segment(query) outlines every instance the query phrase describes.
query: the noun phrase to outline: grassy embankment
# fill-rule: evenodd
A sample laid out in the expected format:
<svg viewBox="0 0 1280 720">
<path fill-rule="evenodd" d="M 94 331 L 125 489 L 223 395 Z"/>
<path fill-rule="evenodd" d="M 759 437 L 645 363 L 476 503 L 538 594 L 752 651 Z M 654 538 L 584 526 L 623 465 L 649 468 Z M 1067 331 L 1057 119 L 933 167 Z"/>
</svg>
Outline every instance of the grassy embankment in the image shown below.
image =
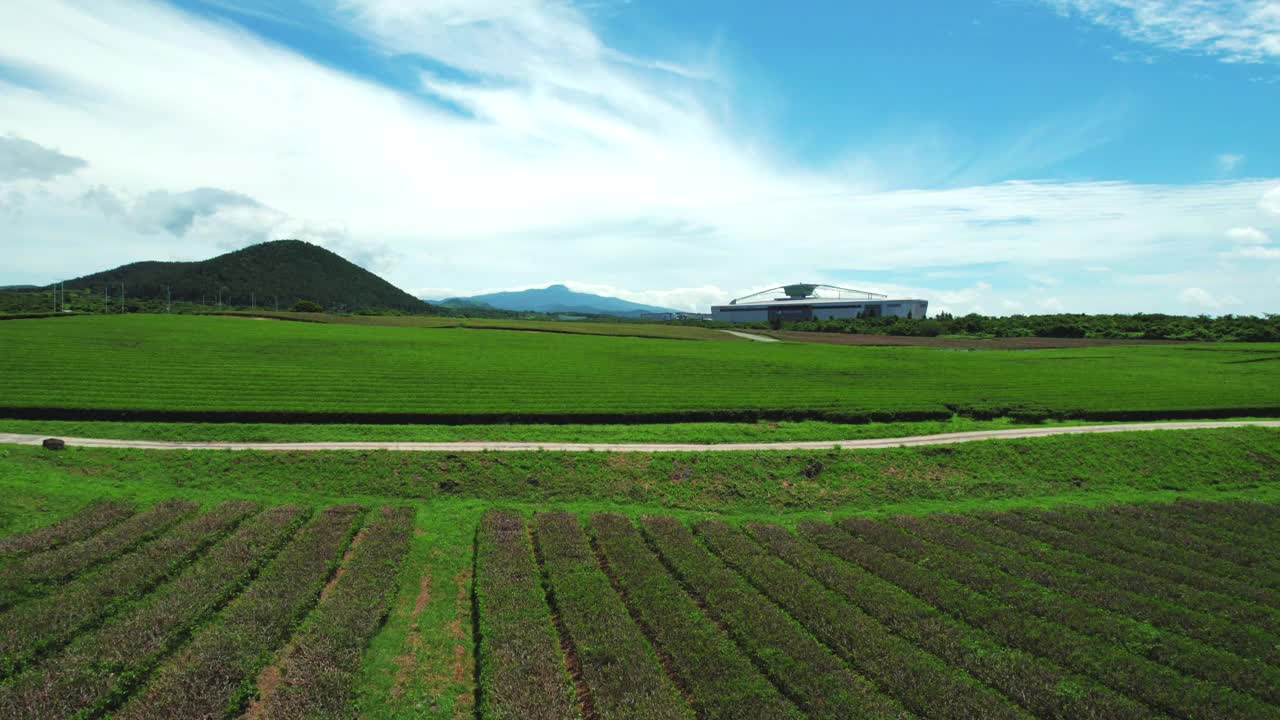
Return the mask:
<svg viewBox="0 0 1280 720">
<path fill-rule="evenodd" d="M 801 344 L 678 342 L 651 339 L 447 329 L 423 333 L 401 328 L 243 321 L 229 318 L 120 316 L 0 323 L 0 396 L 10 415 L 62 419 L 266 421 L 376 423 L 651 423 L 776 420 L 881 421 L 947 421 L 955 416 L 1116 420 L 1120 419 L 1270 415 L 1280 411 L 1280 345 L 1131 346 L 1064 350 L 969 352 L 928 348 L 838 347 Z"/>
</svg>

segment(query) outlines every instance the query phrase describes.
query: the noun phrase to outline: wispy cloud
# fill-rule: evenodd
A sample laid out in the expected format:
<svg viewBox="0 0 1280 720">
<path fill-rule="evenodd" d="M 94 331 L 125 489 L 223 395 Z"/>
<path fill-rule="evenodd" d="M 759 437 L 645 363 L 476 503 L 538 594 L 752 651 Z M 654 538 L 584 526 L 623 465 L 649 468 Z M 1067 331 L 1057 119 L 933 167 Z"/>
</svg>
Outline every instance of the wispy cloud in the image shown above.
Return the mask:
<svg viewBox="0 0 1280 720">
<path fill-rule="evenodd" d="M 1224 175 L 1229 175 L 1235 173 L 1243 164 L 1245 160 L 1245 156 L 1240 154 L 1230 153 L 1224 153 L 1217 156 L 1216 161 L 1220 173 Z"/>
<path fill-rule="evenodd" d="M 0 136 L 0 182 L 20 180 L 49 180 L 61 175 L 69 174 L 86 166 L 86 162 L 81 158 L 70 156 L 23 138 L 12 136 Z"/>
<path fill-rule="evenodd" d="M 1268 62 L 1280 59 L 1280 4 L 1272 0 L 1043 0 L 1066 14 L 1073 14 L 1118 32 L 1133 40 L 1171 50 L 1195 52 L 1215 56 L 1227 62 Z"/>
</svg>

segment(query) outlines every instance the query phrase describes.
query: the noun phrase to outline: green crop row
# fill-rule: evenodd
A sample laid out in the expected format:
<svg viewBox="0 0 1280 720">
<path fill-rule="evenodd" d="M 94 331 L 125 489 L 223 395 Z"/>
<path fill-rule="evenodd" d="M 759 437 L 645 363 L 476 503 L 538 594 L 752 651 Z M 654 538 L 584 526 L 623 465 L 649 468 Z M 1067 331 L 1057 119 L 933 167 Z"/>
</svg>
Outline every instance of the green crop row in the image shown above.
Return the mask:
<svg viewBox="0 0 1280 720">
<path fill-rule="evenodd" d="M 666 570 L 628 519 L 616 514 L 601 514 L 591 517 L 591 529 L 604 566 L 639 623 L 664 658 L 700 717 L 715 720 L 762 720 L 797 719 L 803 716 L 741 652 L 733 640 L 705 616 L 697 605 Z"/>
<path fill-rule="evenodd" d="M 1247 613 L 1240 614 L 1242 604 L 1234 598 L 1178 585 L 1140 572 L 1098 561 L 1078 553 L 1060 549 L 975 516 L 953 515 L 940 518 L 940 524 L 945 523 L 963 531 L 970 541 L 981 543 L 984 551 L 982 558 L 1085 601 L 1119 611 L 1127 610 L 1151 623 L 1220 646 L 1230 647 L 1240 656 L 1274 662 L 1280 659 L 1280 639 L 1255 626 Z"/>
<path fill-rule="evenodd" d="M 1280 575 L 1280 559 L 1267 552 L 1249 546 L 1247 534 L 1242 536 L 1225 528 L 1151 508 L 1136 505 L 1116 507 L 1114 512 L 1127 520 L 1143 521 L 1148 529 L 1166 543 L 1191 547 L 1198 551 L 1233 563 L 1243 568 L 1259 568 L 1273 576 Z"/>
<path fill-rule="evenodd" d="M 256 504 L 242 501 L 225 503 L 210 511 L 187 520 L 152 542 L 59 588 L 55 592 L 19 605 L 0 616 L 0 676 L 9 676 L 33 656 L 48 647 L 59 645 L 80 630 L 112 612 L 116 607 L 144 593 L 166 575 L 175 570 L 257 509 Z"/>
<path fill-rule="evenodd" d="M 965 535 L 942 523 L 931 523 L 902 518 L 897 523 L 922 539 L 975 559 L 990 568 L 1002 570 L 1011 576 L 1063 594 L 1071 599 L 1057 603 L 1072 613 L 1073 627 L 1120 642 L 1158 662 L 1250 693 L 1270 703 L 1280 699 L 1280 671 L 1263 661 L 1223 650 L 1223 644 L 1235 650 L 1239 647 L 1228 639 L 1221 645 L 1212 644 L 1228 634 L 1230 624 L 1215 616 L 1190 612 L 1178 605 L 1154 602 L 1146 596 L 1125 592 L 1108 592 L 1106 583 L 1099 582 L 1087 573 L 1057 570 L 1055 566 L 1034 562 L 1002 548 Z M 1208 627 L 1210 632 L 1185 632 L 1202 628 Z"/>
<path fill-rule="evenodd" d="M 198 623 L 240 590 L 279 549 L 305 516 L 301 508 L 286 505 L 271 508 L 248 520 L 173 580 L 163 585 L 95 631 L 81 635 L 67 647 L 0 687 L 0 717 L 9 720 L 55 720 L 91 717 L 112 706 L 143 681 L 162 656 L 173 649 Z"/>
<path fill-rule="evenodd" d="M 1170 596 L 1175 598 L 1182 587 L 1189 587 L 1200 592 L 1199 598 L 1224 598 L 1220 611 L 1232 616 L 1245 619 L 1269 633 L 1280 634 L 1280 611 L 1266 603 L 1274 594 L 1265 589 L 1246 583 L 1218 578 L 1163 559 L 1147 557 L 1118 548 L 1100 539 L 1063 530 L 1055 526 L 1034 520 L 1032 516 L 1018 512 L 989 515 L 984 517 L 1006 528 L 1060 548 L 1071 551 L 1148 576 L 1151 588 L 1169 587 Z"/>
<path fill-rule="evenodd" d="M 536 542 L 550 598 L 576 658 L 594 715 L 602 720 L 691 720 L 693 715 L 660 665 L 659 659 L 602 570 L 575 515 L 563 512 L 543 512 L 536 516 Z"/>
<path fill-rule="evenodd" d="M 774 601 L 802 622 L 818 638 L 919 716 L 927 718 L 1022 718 L 1027 716 L 1009 701 L 976 680 L 961 669 L 951 666 L 888 629 L 816 581 L 772 555 L 743 535 L 731 533 L 719 523 L 709 522 L 698 526 L 711 547 Z"/>
<path fill-rule="evenodd" d="M 477 539 L 475 595 L 479 627 L 480 717 L 495 720 L 573 720 L 578 717 L 560 648 L 524 521 L 517 512 L 494 510 L 483 515 Z"/>
<path fill-rule="evenodd" d="M 741 576 L 696 542 L 688 528 L 672 518 L 650 516 L 643 519 L 644 532 L 673 573 L 703 605 L 710 616 L 724 626 L 753 658 L 756 663 L 810 718 L 900 718 L 909 716 L 902 707 L 884 695 L 866 678 L 854 673 L 829 649 L 782 609 L 756 590 Z M 787 600 L 794 599 L 804 588 L 790 587 Z M 848 627 L 848 633 L 858 633 L 856 628 Z M 754 574 L 747 572 L 745 577 L 755 579 Z M 998 711 L 990 717 L 1001 717 Z"/>
<path fill-rule="evenodd" d="M 401 562 L 409 548 L 415 513 L 413 508 L 382 506 L 362 532 L 360 543 L 351 553 L 333 590 L 320 604 L 291 642 L 291 649 L 280 664 L 281 683 L 263 700 L 259 717 L 274 720 L 293 718 L 304 720 L 348 717 L 362 651 L 379 627 L 397 590 L 396 583 Z"/>
<path fill-rule="evenodd" d="M 90 411 L 135 410 L 134 419 L 192 420 L 217 412 L 221 420 L 301 419 L 314 413 L 329 414 L 328 421 L 394 421 L 396 415 L 463 422 L 471 416 L 489 421 L 643 421 L 791 419 L 947 419 L 958 413 L 986 417 L 1016 411 L 1021 416 L 1108 419 L 1280 412 L 1280 364 L 1248 361 L 1280 355 L 1280 345 L 1224 344 L 962 352 L 924 347 L 849 347 L 788 343 L 691 342 L 524 332 L 448 330 L 258 322 L 232 318 L 141 316 L 104 316 L 0 323 L 0 395 L 11 414 L 49 419 L 93 419 Z M 49 357 L 58 359 L 57 383 L 47 379 Z"/>
<path fill-rule="evenodd" d="M 196 504 L 181 500 L 168 500 L 158 504 L 82 541 L 30 556 L 0 571 L 0 609 L 7 608 L 23 597 L 40 593 L 48 585 L 64 581 L 95 565 L 112 559 L 166 530 L 181 519 L 195 510 Z"/>
<path fill-rule="evenodd" d="M 841 526 L 855 536 L 907 561 L 929 569 L 939 577 L 956 582 L 981 595 L 988 602 L 1004 605 L 1029 617 L 1033 616 L 1073 634 L 1077 647 L 1096 657 L 1105 657 L 1110 673 L 1125 673 L 1138 680 L 1130 690 L 1143 701 L 1167 711 L 1189 717 L 1256 718 L 1264 706 L 1254 699 L 1212 681 L 1221 679 L 1220 669 L 1201 653 L 1187 652 L 1184 644 L 1158 633 L 1144 633 L 1145 628 L 1139 623 L 1070 600 L 1006 573 L 985 567 L 963 555 L 924 542 L 886 523 L 853 518 L 842 521 Z M 1171 661 L 1179 666 L 1176 670 L 1158 661 Z"/>
<path fill-rule="evenodd" d="M 356 505 L 329 507 L 312 520 L 292 543 L 284 548 L 257 579 L 182 651 L 165 662 L 142 694 L 136 696 L 115 716 L 124 720 L 148 720 L 152 718 L 221 717 L 242 707 L 254 690 L 252 682 L 273 653 L 287 640 L 296 622 L 312 607 L 354 530 L 354 523 L 361 511 Z"/>
<path fill-rule="evenodd" d="M 0 556 L 15 556 L 45 551 L 70 543 L 83 540 L 102 530 L 123 520 L 134 512 L 128 504 L 107 500 L 99 500 L 90 504 L 80 511 L 54 524 L 30 532 L 12 536 L 0 540 Z"/>
<path fill-rule="evenodd" d="M 1048 660 L 1007 645 L 994 636 L 942 612 L 903 589 L 851 563 L 846 563 L 775 524 L 753 523 L 746 528 L 752 538 L 781 559 L 809 575 L 865 611 L 895 633 L 979 679 L 1040 718 L 1089 718 L 1125 720 L 1155 716 L 1150 710 L 1086 677 L 1073 673 Z"/>
</svg>

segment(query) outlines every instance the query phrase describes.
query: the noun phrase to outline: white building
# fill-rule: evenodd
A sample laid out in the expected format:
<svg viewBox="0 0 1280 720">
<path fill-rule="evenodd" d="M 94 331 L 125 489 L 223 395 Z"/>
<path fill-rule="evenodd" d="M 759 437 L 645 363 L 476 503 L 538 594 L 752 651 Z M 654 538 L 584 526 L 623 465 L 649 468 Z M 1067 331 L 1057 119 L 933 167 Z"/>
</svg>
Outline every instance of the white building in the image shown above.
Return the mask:
<svg viewBox="0 0 1280 720">
<path fill-rule="evenodd" d="M 728 322 L 757 322 L 819 320 L 891 316 L 920 319 L 926 317 L 928 301 L 919 299 L 893 299 L 881 294 L 817 284 L 794 284 L 771 289 L 733 300 L 728 305 L 712 306 L 712 320 Z M 777 297 L 780 292 L 786 297 Z"/>
</svg>

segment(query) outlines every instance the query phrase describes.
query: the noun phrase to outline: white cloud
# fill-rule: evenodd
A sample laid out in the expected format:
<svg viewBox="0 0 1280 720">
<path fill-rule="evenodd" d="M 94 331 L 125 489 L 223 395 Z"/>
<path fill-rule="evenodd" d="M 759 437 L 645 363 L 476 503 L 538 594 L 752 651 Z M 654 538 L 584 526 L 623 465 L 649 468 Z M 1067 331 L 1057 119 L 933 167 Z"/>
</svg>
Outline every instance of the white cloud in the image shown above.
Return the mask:
<svg viewBox="0 0 1280 720">
<path fill-rule="evenodd" d="M 1237 257 L 1264 260 L 1280 260 L 1280 247 L 1247 246 L 1236 249 L 1232 254 Z"/>
<path fill-rule="evenodd" d="M 1239 300 L 1232 295 L 1215 296 L 1200 287 L 1190 287 L 1181 291 L 1178 296 L 1179 301 L 1186 305 L 1202 308 L 1216 310 L 1227 306 L 1240 304 Z"/>
<path fill-rule="evenodd" d="M 1128 269 L 1159 256 L 1206 268 L 1217 259 L 1208 239 L 1220 238 L 1224 227 L 1268 227 L 1267 208 L 1280 213 L 1280 192 L 1274 180 L 1248 180 L 1180 186 L 1110 182 L 1018 181 L 943 189 L 903 189 L 874 170 L 821 172 L 781 162 L 766 141 L 735 128 L 729 79 L 710 62 L 629 57 L 607 46 L 581 11 L 564 3 L 508 0 L 350 0 L 334 19 L 388 54 L 420 55 L 440 70 L 423 78 L 424 90 L 449 101 L 447 107 L 325 67 L 228 24 L 210 22 L 149 0 L 79 3 L 68 0 L 0 1 L 0 61 L 48 82 L 43 91 L 0 81 L 1 130 L 88 160 L 75 174 L 18 181 L 0 216 L 0 241 L 7 267 L 42 282 L 144 259 L 197 259 L 259 239 L 297 237 L 324 244 L 409 289 L 452 288 L 451 294 L 565 282 L 646 303 L 693 309 L 782 282 L 820 278 L 830 268 L 898 269 L 979 263 Z M 965 289 L 870 287 L 929 298 L 935 309 L 1004 311 L 1044 300 L 1035 289 L 1016 295 L 986 283 Z M 1177 292 L 1163 285 L 1143 293 L 1120 285 L 1110 295 L 1075 289 L 1068 278 L 1053 291 L 1066 308 L 1161 310 Z M 1233 292 L 1266 301 L 1274 291 L 1244 267 Z M 1221 291 L 1201 276 L 1178 285 Z"/>
<path fill-rule="evenodd" d="M 1064 13 L 1074 13 L 1092 22 L 1116 31 L 1133 40 L 1171 50 L 1196 52 L 1218 57 L 1227 62 L 1262 62 L 1280 59 L 1280 5 L 1274 0 L 1043 0 Z"/>
<path fill-rule="evenodd" d="M 23 138 L 10 135 L 9 137 L 0 136 L 0 183 L 19 180 L 46 180 L 74 172 L 87 164 L 83 159 L 67 155 Z"/>
<path fill-rule="evenodd" d="M 1266 233 L 1255 227 L 1239 227 L 1229 229 L 1226 233 L 1227 238 L 1239 244 L 1266 244 L 1270 242 L 1270 239 Z"/>
<path fill-rule="evenodd" d="M 1225 153 L 1217 156 L 1216 161 L 1220 172 L 1225 175 L 1234 173 L 1237 169 L 1241 167 L 1245 160 L 1245 156 L 1240 154 Z"/>
</svg>

